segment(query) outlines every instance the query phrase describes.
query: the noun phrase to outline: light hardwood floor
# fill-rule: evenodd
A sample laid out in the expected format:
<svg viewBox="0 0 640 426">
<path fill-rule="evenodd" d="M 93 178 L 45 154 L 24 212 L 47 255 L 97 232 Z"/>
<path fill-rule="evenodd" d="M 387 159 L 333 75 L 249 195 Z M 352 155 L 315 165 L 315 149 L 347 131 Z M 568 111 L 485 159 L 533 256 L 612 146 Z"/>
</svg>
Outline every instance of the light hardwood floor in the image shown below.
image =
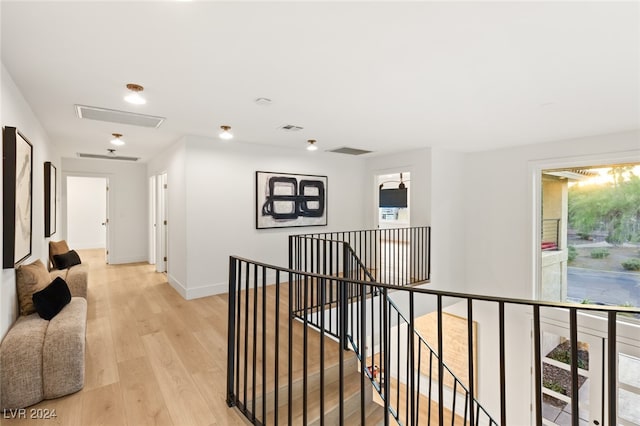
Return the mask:
<svg viewBox="0 0 640 426">
<path fill-rule="evenodd" d="M 153 266 L 145 263 L 122 265 L 105 265 L 103 250 L 81 250 L 82 262 L 90 264 L 86 345 L 85 386 L 80 392 L 54 400 L 47 400 L 26 409 L 26 418 L 6 418 L 0 413 L 0 425 L 65 425 L 82 426 L 105 425 L 173 425 L 180 426 L 203 425 L 249 425 L 248 420 L 235 409 L 226 407 L 227 294 L 186 301 L 167 283 L 166 274 L 156 273 Z M 32 409 L 55 410 L 56 417 L 48 420 L 31 418 Z M 452 424 L 448 410 L 445 414 L 446 424 Z M 332 354 L 334 347 L 328 343 L 327 352 Z M 294 334 L 299 335 L 301 327 L 296 327 Z M 294 376 L 301 372 L 295 367 Z M 404 389 L 400 391 L 404 400 Z"/>
<path fill-rule="evenodd" d="M 8 419 L 0 413 L 0 425 L 132 425 L 174 425 L 179 426 L 202 425 L 241 425 L 250 424 L 234 409 L 228 408 L 225 402 L 226 372 L 226 333 L 227 297 L 222 295 L 186 301 L 168 284 L 164 274 L 154 272 L 154 267 L 146 264 L 116 265 L 105 265 L 102 250 L 79 251 L 83 262 L 90 264 L 86 350 L 85 387 L 80 392 L 54 400 L 46 400 L 26 410 L 27 419 Z M 55 410 L 56 417 L 49 420 L 30 419 L 31 409 Z"/>
</svg>

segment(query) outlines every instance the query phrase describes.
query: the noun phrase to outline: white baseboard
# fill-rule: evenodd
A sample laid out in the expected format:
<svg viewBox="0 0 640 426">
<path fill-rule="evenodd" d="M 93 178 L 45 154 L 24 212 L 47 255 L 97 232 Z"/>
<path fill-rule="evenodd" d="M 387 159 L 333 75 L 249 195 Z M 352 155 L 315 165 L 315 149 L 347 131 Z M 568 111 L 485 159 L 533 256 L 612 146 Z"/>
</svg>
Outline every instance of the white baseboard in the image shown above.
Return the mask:
<svg viewBox="0 0 640 426">
<path fill-rule="evenodd" d="M 219 294 L 228 292 L 228 283 L 218 283 L 216 284 L 206 285 L 187 289 L 187 295 L 186 299 L 189 300 Z"/>
<path fill-rule="evenodd" d="M 168 281 L 171 286 L 172 287 L 185 299 L 187 299 L 187 290 L 176 278 L 169 274 L 167 274 Z"/>
<path fill-rule="evenodd" d="M 146 255 L 127 257 L 121 258 L 110 255 L 109 258 L 109 264 L 126 264 L 131 263 L 148 262 L 148 259 Z"/>
<path fill-rule="evenodd" d="M 211 284 L 207 284 L 195 287 L 186 287 L 172 276 L 167 274 L 169 283 L 182 297 L 188 300 L 215 295 L 217 294 L 228 293 L 228 281 Z M 275 272 L 269 271 L 266 277 L 267 281 L 267 285 L 274 284 L 275 282 Z M 249 287 L 254 289 L 253 275 L 249 279 Z M 259 280 L 258 287 L 262 287 L 262 280 L 260 276 Z M 243 279 L 243 289 L 246 283 Z M 280 281 L 283 281 L 282 276 Z"/>
<path fill-rule="evenodd" d="M 68 243 L 70 248 L 77 250 L 98 249 L 102 249 L 104 250 L 106 246 L 104 241 L 100 242 L 94 242 L 86 243 L 69 241 Z"/>
</svg>

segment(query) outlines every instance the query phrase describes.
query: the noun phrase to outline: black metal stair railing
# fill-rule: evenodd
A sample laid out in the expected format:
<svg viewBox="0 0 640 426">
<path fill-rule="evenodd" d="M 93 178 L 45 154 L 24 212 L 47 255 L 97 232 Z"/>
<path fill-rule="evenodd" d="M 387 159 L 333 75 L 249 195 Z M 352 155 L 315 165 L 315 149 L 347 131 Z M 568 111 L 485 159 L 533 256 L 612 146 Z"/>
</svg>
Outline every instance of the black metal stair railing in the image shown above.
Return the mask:
<svg viewBox="0 0 640 426">
<path fill-rule="evenodd" d="M 364 346 L 380 349 L 370 354 L 369 367 L 364 371 L 384 401 L 386 410 L 397 420 L 398 424 L 420 424 L 421 418 L 420 403 L 422 399 L 429 403 L 434 399 L 444 402 L 438 404 L 438 418 L 443 418 L 445 409 L 452 413 L 458 413 L 464 425 L 497 425 L 497 423 L 479 402 L 474 391 L 474 379 L 473 363 L 469 364 L 470 371 L 469 384 L 465 385 L 445 363 L 440 361 L 440 354 L 433 349 L 401 312 L 397 305 L 388 296 L 388 289 L 379 289 L 380 297 L 377 302 L 381 304 L 378 311 L 383 313 L 379 341 L 375 341 L 376 334 L 371 330 L 367 335 L 367 342 L 363 341 L 360 333 L 350 333 L 347 337 L 360 360 L 362 356 L 360 349 Z M 391 372 L 384 375 L 392 375 L 397 378 L 404 376 L 408 384 L 404 401 L 401 400 L 400 386 L 396 385 L 394 393 L 389 387 L 389 382 L 381 377 L 382 372 Z M 391 323 L 396 325 L 390 328 L 391 335 L 385 335 L 382 331 L 385 323 Z M 451 381 L 452 385 L 438 387 L 437 383 L 440 376 L 445 384 Z M 431 404 L 426 411 L 427 423 L 431 416 Z M 371 315 L 366 323 L 374 324 L 374 319 Z M 402 357 L 403 354 L 415 353 L 414 357 Z M 382 367 L 376 374 L 371 366 Z M 373 302 L 368 312 L 375 312 Z M 360 328 L 358 315 L 355 330 Z M 425 393 L 425 398 L 419 397 L 421 393 Z M 424 368 L 423 363 L 429 367 Z"/>
<path fill-rule="evenodd" d="M 607 395 L 600 424 L 617 425 L 618 384 L 617 343 L 620 338 L 618 315 L 640 314 L 637 308 L 545 302 L 439 291 L 412 286 L 398 286 L 282 268 L 231 256 L 229 266 L 229 296 L 227 372 L 227 404 L 238 407 L 254 425 L 287 424 L 388 424 L 392 422 L 409 425 L 438 424 L 461 423 L 466 411 L 469 424 L 481 424 L 477 405 L 470 402 L 476 399 L 473 362 L 475 351 L 472 341 L 472 323 L 478 319 L 483 330 L 496 330 L 499 340 L 479 340 L 484 349 L 497 352 L 496 368 L 483 369 L 483 380 L 497 383 L 496 388 L 482 395 L 491 400 L 495 410 L 495 424 L 505 425 L 515 423 L 507 416 L 517 414 L 506 410 L 512 398 L 521 399 L 522 395 L 506 392 L 511 377 L 528 377 L 533 366 L 532 386 L 535 390 L 532 401 L 531 423 L 543 425 L 542 318 L 549 313 L 564 315 L 571 355 L 568 367 L 572 385 L 568 398 L 572 406 L 571 425 L 580 425 L 578 346 L 578 327 L 583 318 L 600 321 L 606 334 L 601 369 L 608 373 L 603 384 L 603 394 Z M 468 347 L 468 382 L 455 406 L 443 404 L 449 393 L 455 395 L 459 382 L 451 390 L 444 379 L 448 373 L 443 361 L 442 351 L 445 331 L 442 318 L 454 300 L 466 312 Z M 369 367 L 376 362 L 380 367 L 377 386 L 382 389 L 383 401 L 382 418 L 369 420 L 376 411 L 370 400 L 371 385 L 365 375 L 359 374 L 360 383 L 353 383 L 348 366 L 353 352 L 341 349 L 352 345 L 358 348 L 358 369 L 373 379 Z M 413 328 L 418 307 L 433 302 L 437 319 L 437 346 L 432 349 L 424 349 Z M 507 326 L 516 323 L 523 327 L 531 325 L 534 360 L 532 365 L 519 359 L 507 364 L 507 347 L 523 344 L 522 336 L 529 329 L 522 329 L 517 336 L 506 332 Z M 334 307 L 336 315 L 330 324 L 328 312 L 319 316 L 319 327 L 310 327 L 310 292 L 320 292 L 320 302 L 333 285 L 339 295 Z M 302 313 L 297 317 L 293 311 L 294 281 L 303 281 Z M 429 357 L 438 373 L 426 381 L 417 372 L 423 361 L 422 357 Z M 406 306 L 393 307 L 390 300 L 392 291 L 394 299 L 402 294 Z M 476 316 L 477 308 L 482 312 L 489 310 L 498 314 Z M 338 341 L 329 340 L 329 329 L 334 330 Z M 432 384 L 431 395 L 427 386 L 430 380 Z"/>
<path fill-rule="evenodd" d="M 326 333 L 337 338 L 341 334 L 332 320 L 337 314 L 336 301 L 341 300 L 346 304 L 342 307 L 347 316 L 344 332 L 349 346 L 343 349 L 352 349 L 360 360 L 368 364 L 361 369 L 371 382 L 385 403 L 385 408 L 399 424 L 416 424 L 420 417 L 419 398 L 421 382 L 420 366 L 423 355 L 429 362 L 429 372 L 426 386 L 429 401 L 431 400 L 433 384 L 431 379 L 434 362 L 438 362 L 438 355 L 405 317 L 391 299 L 387 297 L 387 291 L 373 285 L 362 288 L 345 283 L 344 297 L 339 298 L 338 292 L 332 288 L 324 289 L 324 294 L 329 296 L 328 304 L 324 305 L 319 301 L 320 290 L 308 291 L 310 314 L 305 319 L 309 325 L 320 329 L 319 319 L 329 314 L 324 326 Z M 359 231 L 355 232 L 296 235 L 289 237 L 290 256 L 289 263 L 306 272 L 316 272 L 375 283 L 373 272 L 380 269 L 367 267 L 348 241 L 367 242 L 360 245 L 360 253 L 382 253 L 386 251 L 400 253 L 406 251 L 390 248 L 383 250 L 379 246 L 389 243 L 378 240 L 375 231 Z M 464 408 L 463 419 L 466 424 L 468 418 L 474 426 L 481 417 L 490 426 L 496 423 L 459 378 L 443 363 L 438 377 L 448 376 L 453 383 L 450 411 L 455 413 L 458 391 L 464 394 Z M 399 378 L 402 369 L 406 378 L 416 376 L 416 393 L 410 398 L 405 398 L 405 406 L 400 399 L 400 386 L 396 386 L 395 398 L 374 376 L 373 365 L 383 367 L 382 371 L 394 371 Z M 395 322 L 397 348 L 392 348 L 375 341 L 375 336 L 383 336 L 382 322 L 378 321 L 379 330 L 375 330 L 374 312 L 383 313 L 383 309 Z M 418 352 L 417 366 L 406 362 L 401 368 L 400 345 L 402 324 L 406 325 L 403 339 L 414 346 Z M 407 235 L 430 235 L 421 228 L 417 234 L 412 228 L 393 230 L 386 230 L 382 233 L 398 244 L 407 244 L 407 238 L 398 238 Z M 296 293 L 293 314 L 300 318 L 303 313 L 300 307 L 303 280 L 296 280 Z M 380 274 L 385 278 L 391 276 L 409 278 L 403 274 Z M 374 256 L 367 256 L 373 265 L 379 265 Z M 414 410 L 409 410 L 409 401 L 416 401 Z M 378 351 L 363 352 L 367 347 L 378 348 Z M 429 238 L 416 238 L 422 243 L 429 243 Z M 429 270 L 423 265 L 417 265 L 415 270 Z M 411 284 L 395 279 L 395 285 Z M 362 330 L 362 323 L 370 325 L 370 330 Z M 427 247 L 420 252 L 428 254 L 430 249 Z M 399 257 L 394 265 L 404 263 Z M 443 395 L 438 395 L 438 400 L 443 401 Z M 368 342 L 364 342 L 363 336 L 368 336 Z M 371 303 L 368 310 L 365 300 Z M 397 235 L 386 233 L 397 231 Z M 443 409 L 445 404 L 438 404 Z M 410 418 L 410 411 L 415 415 Z M 335 240 L 328 237 L 339 238 Z M 395 350 L 395 355 L 390 354 Z"/>
<path fill-rule="evenodd" d="M 337 243 L 347 243 L 355 256 L 370 275 L 373 281 L 399 285 L 409 285 L 413 283 L 429 281 L 430 277 L 430 226 L 417 227 L 303 234 L 290 236 L 289 243 L 290 262 L 288 268 L 331 275 L 341 273 L 344 258 Z M 333 243 L 326 246 L 324 241 Z"/>
</svg>

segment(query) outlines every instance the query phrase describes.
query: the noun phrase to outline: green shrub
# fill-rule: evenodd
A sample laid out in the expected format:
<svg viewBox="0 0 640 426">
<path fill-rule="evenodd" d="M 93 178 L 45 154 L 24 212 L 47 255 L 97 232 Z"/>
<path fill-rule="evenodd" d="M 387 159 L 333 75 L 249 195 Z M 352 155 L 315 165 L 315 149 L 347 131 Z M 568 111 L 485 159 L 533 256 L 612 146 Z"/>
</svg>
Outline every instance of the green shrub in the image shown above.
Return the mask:
<svg viewBox="0 0 640 426">
<path fill-rule="evenodd" d="M 640 259 L 634 258 L 624 260 L 621 264 L 625 270 L 638 271 L 640 271 Z"/>
<path fill-rule="evenodd" d="M 598 259 L 602 259 L 610 255 L 609 250 L 606 248 L 597 248 L 592 250 L 590 254 L 591 258 Z"/>
<path fill-rule="evenodd" d="M 567 392 L 561 385 L 554 381 L 543 381 L 543 386 L 546 388 L 561 394 L 565 396 Z"/>
<path fill-rule="evenodd" d="M 566 364 L 571 364 L 571 352 L 568 350 L 561 350 L 563 351 L 558 351 L 551 356 L 550 357 L 550 358 L 563 363 Z M 582 369 L 585 369 L 586 365 L 584 361 L 583 360 L 579 358 L 578 361 L 578 367 Z"/>
<path fill-rule="evenodd" d="M 577 250 L 574 245 L 573 247 L 572 245 L 568 247 L 568 262 L 572 262 L 577 258 L 578 254 Z"/>
</svg>

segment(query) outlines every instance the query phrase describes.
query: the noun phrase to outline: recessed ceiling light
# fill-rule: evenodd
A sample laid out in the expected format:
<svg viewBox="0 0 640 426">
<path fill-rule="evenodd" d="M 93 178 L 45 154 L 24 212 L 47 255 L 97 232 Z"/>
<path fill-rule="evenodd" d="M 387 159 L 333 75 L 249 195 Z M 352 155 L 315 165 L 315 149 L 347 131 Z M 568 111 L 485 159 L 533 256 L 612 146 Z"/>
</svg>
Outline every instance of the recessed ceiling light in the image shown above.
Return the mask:
<svg viewBox="0 0 640 426">
<path fill-rule="evenodd" d="M 233 138 L 233 134 L 230 132 L 231 128 L 232 127 L 225 125 L 223 125 L 219 127 L 223 130 L 222 131 L 219 135 L 220 138 L 224 140 L 229 140 Z"/>
<path fill-rule="evenodd" d="M 311 139 L 307 141 L 308 143 L 307 150 L 312 151 L 314 151 L 318 149 L 319 148 L 315 145 L 316 141 L 316 140 Z"/>
<path fill-rule="evenodd" d="M 144 87 L 140 85 L 134 83 L 130 83 L 125 86 L 132 92 L 123 99 L 128 102 L 132 104 L 139 105 L 146 104 L 146 100 L 139 94 L 144 90 Z"/>
<path fill-rule="evenodd" d="M 118 133 L 112 133 L 113 138 L 110 141 L 111 144 L 115 146 L 121 146 L 125 145 L 125 144 L 124 140 L 121 139 L 123 135 Z"/>
<path fill-rule="evenodd" d="M 268 98 L 263 97 L 259 97 L 254 100 L 255 103 L 261 106 L 267 106 L 271 104 L 272 102 L 272 100 Z"/>
</svg>

